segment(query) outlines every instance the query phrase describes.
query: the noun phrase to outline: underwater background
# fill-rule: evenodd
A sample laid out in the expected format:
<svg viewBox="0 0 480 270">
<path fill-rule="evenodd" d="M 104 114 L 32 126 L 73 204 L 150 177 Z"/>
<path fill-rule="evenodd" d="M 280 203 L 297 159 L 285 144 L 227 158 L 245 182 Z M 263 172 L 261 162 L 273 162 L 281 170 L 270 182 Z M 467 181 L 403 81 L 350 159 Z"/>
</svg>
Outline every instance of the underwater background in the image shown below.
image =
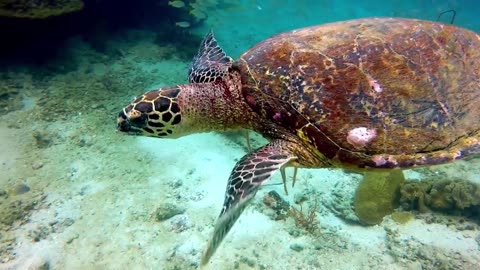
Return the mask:
<svg viewBox="0 0 480 270">
<path fill-rule="evenodd" d="M 371 16 L 416 18 L 451 23 L 480 33 L 480 6 L 477 1 L 445 1 L 437 0 L 399 1 L 215 0 L 167 1 L 163 0 L 123 1 L 103 0 L 1 0 L 0 8 L 0 269 L 197 269 L 223 202 L 226 183 L 233 166 L 248 151 L 243 132 L 197 134 L 173 140 L 126 136 L 116 132 L 116 115 L 135 96 L 157 87 L 187 82 L 187 69 L 204 35 L 211 29 L 222 48 L 234 59 L 261 40 L 280 32 L 317 24 Z M 406 182 L 361 183 L 361 175 L 339 169 L 299 169 L 296 186 L 285 195 L 280 175 L 276 174 L 258 193 L 207 265 L 206 269 L 480 269 L 480 158 L 474 157 L 451 164 L 406 170 Z M 359 216 L 361 198 L 375 198 L 379 211 Z M 256 148 L 267 143 L 260 135 L 250 134 L 252 146 Z"/>
</svg>

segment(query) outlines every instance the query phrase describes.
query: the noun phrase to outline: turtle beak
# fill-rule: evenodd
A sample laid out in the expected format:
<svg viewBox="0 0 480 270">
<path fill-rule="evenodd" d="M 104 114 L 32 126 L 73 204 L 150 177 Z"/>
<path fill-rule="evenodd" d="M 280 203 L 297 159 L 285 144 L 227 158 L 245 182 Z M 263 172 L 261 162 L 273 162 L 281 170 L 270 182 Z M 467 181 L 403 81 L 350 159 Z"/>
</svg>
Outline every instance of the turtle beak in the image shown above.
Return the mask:
<svg viewBox="0 0 480 270">
<path fill-rule="evenodd" d="M 146 117 L 137 117 L 133 119 L 129 118 L 125 112 L 125 108 L 119 114 L 117 118 L 117 130 L 121 132 L 127 133 L 130 135 L 139 135 L 143 134 L 142 128 L 141 127 L 144 123 L 143 119 Z"/>
<path fill-rule="evenodd" d="M 131 130 L 131 126 L 126 115 L 124 111 L 123 111 L 119 113 L 117 120 L 117 130 L 121 131 L 122 132 L 130 132 Z"/>
<path fill-rule="evenodd" d="M 134 124 L 133 126 L 132 123 L 128 117 L 126 115 L 124 111 L 123 111 L 119 113 L 117 120 L 117 129 L 118 131 L 126 133 L 130 135 L 138 135 L 142 133 L 141 129 L 137 128 Z"/>
</svg>

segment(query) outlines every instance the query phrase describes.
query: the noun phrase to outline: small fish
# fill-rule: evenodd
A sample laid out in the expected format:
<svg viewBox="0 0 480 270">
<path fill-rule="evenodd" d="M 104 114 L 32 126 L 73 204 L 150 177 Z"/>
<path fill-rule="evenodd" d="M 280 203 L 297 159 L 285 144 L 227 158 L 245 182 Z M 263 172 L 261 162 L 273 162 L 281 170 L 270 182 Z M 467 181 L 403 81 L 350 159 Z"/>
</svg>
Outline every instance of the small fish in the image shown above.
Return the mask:
<svg viewBox="0 0 480 270">
<path fill-rule="evenodd" d="M 185 6 L 185 3 L 184 2 L 179 0 L 174 0 L 176 1 L 169 1 L 168 4 L 173 7 L 177 8 L 181 8 Z"/>
<path fill-rule="evenodd" d="M 208 16 L 205 13 L 197 9 L 194 9 L 189 12 L 189 13 L 198 19 L 204 19 Z"/>
<path fill-rule="evenodd" d="M 182 28 L 186 28 L 190 27 L 190 23 L 186 21 L 182 21 L 180 22 L 176 22 L 175 25 Z"/>
</svg>

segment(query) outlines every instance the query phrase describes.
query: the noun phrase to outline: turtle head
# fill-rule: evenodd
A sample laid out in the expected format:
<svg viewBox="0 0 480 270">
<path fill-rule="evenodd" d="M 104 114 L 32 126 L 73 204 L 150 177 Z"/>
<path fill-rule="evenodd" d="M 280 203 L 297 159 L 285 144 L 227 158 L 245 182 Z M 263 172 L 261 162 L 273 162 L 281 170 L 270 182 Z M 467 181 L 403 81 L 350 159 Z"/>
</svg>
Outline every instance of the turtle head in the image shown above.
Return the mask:
<svg viewBox="0 0 480 270">
<path fill-rule="evenodd" d="M 146 93 L 136 98 L 118 114 L 117 125 L 118 130 L 130 134 L 174 138 L 193 133 L 216 130 L 224 130 L 238 127 L 239 121 L 234 116 L 245 116 L 244 102 L 240 92 L 242 87 L 240 73 L 231 73 L 233 60 L 220 48 L 212 33 L 210 31 L 202 41 L 198 53 L 194 58 L 190 66 L 188 77 L 190 83 L 171 87 L 164 87 Z"/>
<path fill-rule="evenodd" d="M 181 112 L 177 97 L 182 90 L 178 87 L 166 87 L 148 92 L 136 98 L 119 113 L 117 120 L 117 128 L 119 131 L 134 135 L 140 135 L 158 137 L 177 137 L 182 135 L 181 132 L 182 119 Z"/>
</svg>

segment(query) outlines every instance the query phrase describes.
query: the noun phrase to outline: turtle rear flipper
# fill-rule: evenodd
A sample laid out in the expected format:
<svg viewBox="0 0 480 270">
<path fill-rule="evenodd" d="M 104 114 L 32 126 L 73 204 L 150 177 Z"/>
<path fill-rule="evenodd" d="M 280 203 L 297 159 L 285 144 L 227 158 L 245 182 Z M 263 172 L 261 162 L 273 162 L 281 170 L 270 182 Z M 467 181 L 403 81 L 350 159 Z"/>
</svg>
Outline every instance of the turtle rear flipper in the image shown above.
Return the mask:
<svg viewBox="0 0 480 270">
<path fill-rule="evenodd" d="M 264 183 L 278 170 L 282 168 L 290 162 L 297 158 L 292 152 L 293 147 L 291 142 L 280 140 L 276 140 L 252 153 L 244 156 L 235 166 L 228 181 L 223 208 L 217 221 L 212 238 L 210 240 L 202 259 L 202 265 L 205 265 L 218 247 L 225 236 L 239 217 L 247 205 L 253 198 L 260 187 Z"/>
<path fill-rule="evenodd" d="M 189 68 L 188 77 L 190 83 L 208 83 L 224 77 L 227 73 L 233 62 L 233 59 L 227 56 L 225 52 L 218 44 L 211 31 L 209 31 L 201 43 L 198 53 L 194 58 Z"/>
</svg>

